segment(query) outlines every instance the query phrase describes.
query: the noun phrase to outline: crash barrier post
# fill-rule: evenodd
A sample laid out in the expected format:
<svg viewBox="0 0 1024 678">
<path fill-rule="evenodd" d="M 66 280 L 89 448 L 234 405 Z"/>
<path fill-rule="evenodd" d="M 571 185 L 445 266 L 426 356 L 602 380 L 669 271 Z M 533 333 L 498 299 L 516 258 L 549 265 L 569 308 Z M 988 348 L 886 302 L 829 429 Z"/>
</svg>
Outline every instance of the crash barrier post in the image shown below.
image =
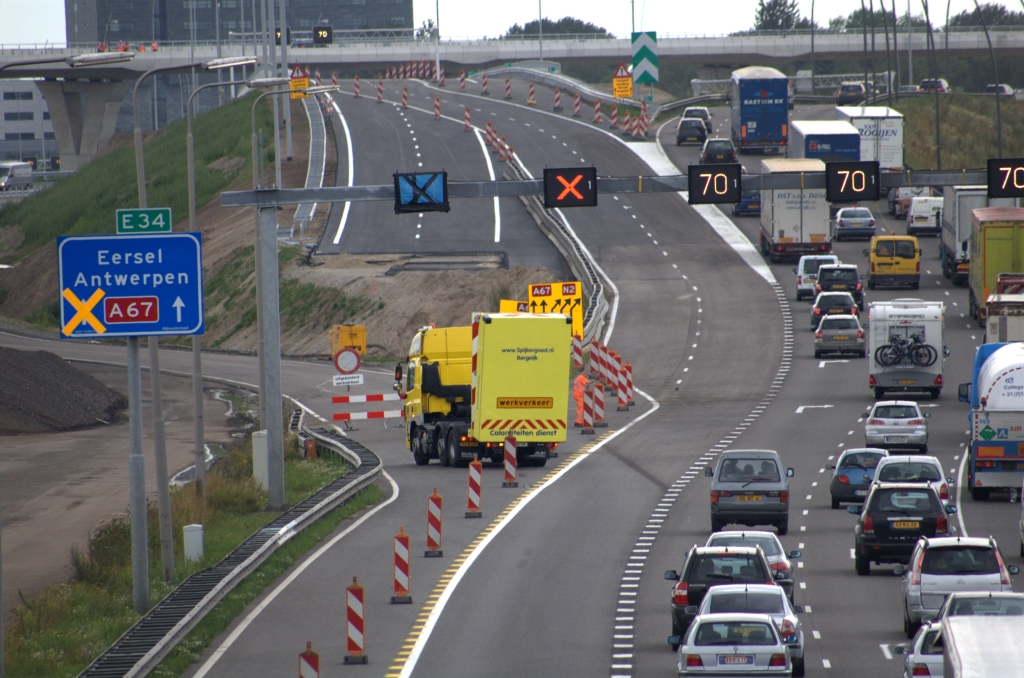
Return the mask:
<svg viewBox="0 0 1024 678">
<path fill-rule="evenodd" d="M 434 120 L 441 120 L 440 111 L 440 97 L 435 95 L 434 100 Z"/>
<path fill-rule="evenodd" d="M 504 441 L 504 479 L 502 485 L 503 488 L 511 488 L 518 487 L 517 476 L 517 442 L 515 436 L 507 436 Z"/>
<path fill-rule="evenodd" d="M 353 575 L 353 584 L 346 588 L 347 653 L 343 660 L 343 664 L 368 664 L 368 658 L 365 653 L 364 622 L 364 588 L 357 583 L 357 578 Z"/>
<path fill-rule="evenodd" d="M 425 557 L 442 557 L 444 552 L 441 550 L 442 536 L 442 516 L 443 498 L 437 492 L 436 486 L 433 492 L 428 498 L 427 546 L 425 553 Z"/>
<path fill-rule="evenodd" d="M 439 87 L 445 87 L 445 73 L 442 65 L 439 72 L 438 83 Z"/>
<path fill-rule="evenodd" d="M 501 135 L 498 146 L 499 150 L 499 161 L 504 162 L 506 161 L 506 154 L 505 150 L 507 145 L 505 137 Z"/>
<path fill-rule="evenodd" d="M 400 526 L 399 532 L 394 538 L 394 579 L 393 586 L 394 594 L 390 599 L 391 604 L 412 604 L 410 576 L 410 537 L 404 533 L 404 527 Z"/>
<path fill-rule="evenodd" d="M 383 84 L 382 79 L 379 75 L 377 86 L 377 104 L 383 103 Z"/>
<path fill-rule="evenodd" d="M 469 464 L 468 479 L 468 489 L 467 510 L 465 514 L 466 518 L 482 518 L 481 503 L 482 473 L 482 464 L 477 457 Z"/>
<path fill-rule="evenodd" d="M 464 114 L 464 118 L 465 132 L 472 132 L 471 125 L 471 120 L 470 109 L 466 106 Z"/>
<path fill-rule="evenodd" d="M 332 86 L 338 87 L 338 81 L 337 74 L 336 72 L 332 72 Z"/>
<path fill-rule="evenodd" d="M 592 379 L 596 377 L 598 373 L 599 355 L 599 342 L 596 338 L 591 340 L 591 347 L 589 368 L 589 374 Z"/>
<path fill-rule="evenodd" d="M 466 85 L 466 78 L 465 71 L 461 69 L 459 78 L 460 82 L 460 91 L 465 93 Z"/>
<path fill-rule="evenodd" d="M 407 86 L 403 86 L 402 99 L 402 108 L 408 108 L 408 90 Z"/>
<path fill-rule="evenodd" d="M 631 131 L 630 122 L 630 114 L 629 110 L 625 110 L 623 116 L 623 125 L 622 132 L 623 136 L 629 136 Z"/>
</svg>

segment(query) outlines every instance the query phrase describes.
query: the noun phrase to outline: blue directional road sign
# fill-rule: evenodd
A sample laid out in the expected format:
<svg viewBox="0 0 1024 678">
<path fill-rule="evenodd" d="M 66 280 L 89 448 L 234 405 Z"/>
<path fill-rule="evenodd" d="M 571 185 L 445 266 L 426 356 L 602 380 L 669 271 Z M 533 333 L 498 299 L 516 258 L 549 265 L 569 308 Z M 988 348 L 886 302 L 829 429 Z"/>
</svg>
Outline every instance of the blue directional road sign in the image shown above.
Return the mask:
<svg viewBox="0 0 1024 678">
<path fill-rule="evenodd" d="M 415 212 L 437 211 L 448 212 L 450 208 L 448 199 L 447 182 L 447 171 L 423 173 L 394 174 L 395 194 L 395 203 L 394 208 L 396 214 Z"/>
<path fill-rule="evenodd" d="M 163 234 L 99 236 L 67 236 L 58 239 L 59 278 L 61 301 L 61 338 L 77 338 L 204 334 L 201 233 L 168 233 Z"/>
</svg>

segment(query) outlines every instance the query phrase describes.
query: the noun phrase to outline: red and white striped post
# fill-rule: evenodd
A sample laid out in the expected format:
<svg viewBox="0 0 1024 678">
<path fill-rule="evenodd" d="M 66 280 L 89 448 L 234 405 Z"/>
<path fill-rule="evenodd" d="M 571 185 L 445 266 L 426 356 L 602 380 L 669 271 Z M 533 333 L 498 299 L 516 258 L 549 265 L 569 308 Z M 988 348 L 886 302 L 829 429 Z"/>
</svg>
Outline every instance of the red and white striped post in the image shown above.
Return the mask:
<svg viewBox="0 0 1024 678">
<path fill-rule="evenodd" d="M 623 136 L 630 136 L 630 113 L 628 109 L 624 111 L 623 118 L 623 130 L 622 132 Z"/>
<path fill-rule="evenodd" d="M 482 73 L 481 94 L 484 96 L 491 96 L 488 88 L 488 76 L 485 72 L 483 75 Z"/>
<path fill-rule="evenodd" d="M 598 372 L 599 356 L 598 357 L 599 347 L 599 342 L 595 337 L 591 343 L 589 376 L 593 379 L 597 376 Z"/>
<path fill-rule="evenodd" d="M 574 92 L 574 96 L 573 111 L 572 117 L 577 118 L 581 118 L 581 102 L 580 97 L 578 92 Z"/>
<path fill-rule="evenodd" d="M 554 91 L 554 98 L 553 111 L 557 112 L 561 112 L 563 109 L 561 102 L 561 95 L 560 90 L 557 86 Z"/>
<path fill-rule="evenodd" d="M 499 151 L 499 136 L 496 130 L 492 128 L 491 147 L 491 152 L 497 154 Z"/>
<path fill-rule="evenodd" d="M 354 80 L 354 97 L 359 99 L 360 95 L 360 80 L 358 75 L 355 75 Z"/>
<path fill-rule="evenodd" d="M 594 104 L 594 113 L 593 124 L 600 124 L 602 121 L 601 108 L 601 104 L 600 100 L 595 99 Z"/>
<path fill-rule="evenodd" d="M 377 86 L 377 103 L 383 103 L 383 84 L 382 79 L 379 75 Z"/>
<path fill-rule="evenodd" d="M 464 113 L 464 118 L 465 132 L 472 132 L 471 124 L 471 120 L 470 109 L 466 106 Z"/>
<path fill-rule="evenodd" d="M 618 120 L 618 109 L 617 104 L 613 104 L 612 106 L 610 120 L 610 127 L 613 129 L 617 128 Z"/>
<path fill-rule="evenodd" d="M 627 393 L 628 405 L 632 406 L 635 405 L 634 392 L 633 369 L 630 362 L 626 360 L 625 366 L 627 378 Z"/>
<path fill-rule="evenodd" d="M 299 654 L 299 678 L 319 678 L 320 672 L 320 655 L 312 650 L 311 641 L 307 640 L 306 651 Z"/>
<path fill-rule="evenodd" d="M 402 108 L 408 108 L 408 90 L 407 86 L 403 86 L 402 99 Z"/>
<path fill-rule="evenodd" d="M 336 72 L 332 72 L 332 85 L 336 87 L 338 86 L 338 81 L 337 74 Z"/>
<path fill-rule="evenodd" d="M 404 63 L 400 65 L 399 78 L 403 80 L 407 79 L 406 78 L 406 63 L 405 65 Z"/>
<path fill-rule="evenodd" d="M 420 61 L 415 63 L 416 69 L 416 79 L 424 79 L 424 61 Z"/>
<path fill-rule="evenodd" d="M 460 74 L 459 78 L 460 84 L 460 91 L 465 93 L 466 87 L 466 76 L 464 70 L 460 70 Z"/>
<path fill-rule="evenodd" d="M 368 664 L 368 658 L 365 652 L 365 644 L 364 631 L 365 627 L 364 610 L 364 588 L 358 582 L 354 575 L 352 585 L 346 588 L 347 653 L 343 660 L 343 664 Z"/>
<path fill-rule="evenodd" d="M 505 80 L 505 100 L 512 100 L 511 87 L 511 81 L 508 77 Z"/>
<path fill-rule="evenodd" d="M 442 532 L 442 517 L 443 499 L 437 492 L 436 486 L 433 492 L 428 498 L 427 544 L 427 549 L 425 553 L 425 557 L 443 557 L 443 551 L 441 550 Z"/>
<path fill-rule="evenodd" d="M 404 527 L 400 526 L 399 532 L 394 538 L 394 579 L 393 586 L 394 594 L 391 598 L 391 604 L 412 604 L 410 577 L 410 537 L 404 533 Z"/>
<path fill-rule="evenodd" d="M 506 150 L 506 162 L 513 162 L 514 158 L 514 151 L 513 147 L 509 143 Z"/>
<path fill-rule="evenodd" d="M 317 67 L 315 71 L 315 84 L 319 86 L 320 85 L 322 84 L 321 73 L 319 68 Z"/>
<path fill-rule="evenodd" d="M 440 97 L 435 95 L 434 100 L 434 120 L 441 120 L 440 109 Z"/>
<path fill-rule="evenodd" d="M 616 353 L 615 359 L 615 363 L 617 378 L 617 392 L 618 400 L 617 411 L 627 411 L 629 406 L 628 389 L 628 379 L 624 362 Z"/>
<path fill-rule="evenodd" d="M 607 427 L 608 425 L 605 419 L 605 396 L 604 389 L 600 388 L 595 388 L 594 393 L 593 418 L 593 423 L 594 427 Z"/>
<path fill-rule="evenodd" d="M 597 346 L 597 378 L 594 383 L 602 390 L 607 387 L 607 369 L 606 365 L 607 355 L 607 346 L 599 343 Z"/>
<path fill-rule="evenodd" d="M 504 136 L 501 136 L 499 142 L 498 147 L 499 151 L 499 161 L 504 162 L 506 161 L 506 154 L 505 150 L 507 146 L 506 141 Z"/>
<path fill-rule="evenodd" d="M 648 102 L 644 101 L 642 107 L 640 126 L 640 132 L 642 137 L 645 138 L 647 137 L 648 129 L 648 108 L 647 103 Z"/>
<path fill-rule="evenodd" d="M 469 463 L 468 480 L 468 489 L 467 510 L 465 514 L 465 518 L 482 518 L 481 503 L 482 473 L 482 464 L 476 456 L 473 461 Z"/>
<path fill-rule="evenodd" d="M 640 138 L 640 116 L 634 116 L 632 123 L 632 138 Z"/>
<path fill-rule="evenodd" d="M 526 104 L 532 106 L 536 105 L 535 94 L 535 86 L 533 82 L 529 83 L 528 98 Z"/>
<path fill-rule="evenodd" d="M 584 397 L 583 426 L 581 430 L 581 434 L 586 435 L 594 434 L 594 405 L 595 391 L 592 386 L 588 385 L 584 391 Z"/>
<path fill-rule="evenodd" d="M 517 476 L 517 439 L 513 436 L 507 436 L 504 441 L 504 479 L 502 485 L 503 488 L 511 488 L 518 487 Z"/>
<path fill-rule="evenodd" d="M 443 66 L 440 69 L 439 74 L 438 83 L 440 87 L 445 87 L 445 74 Z"/>
<path fill-rule="evenodd" d="M 573 354 L 574 368 L 583 370 L 583 349 L 582 338 L 578 335 L 573 335 Z"/>
</svg>

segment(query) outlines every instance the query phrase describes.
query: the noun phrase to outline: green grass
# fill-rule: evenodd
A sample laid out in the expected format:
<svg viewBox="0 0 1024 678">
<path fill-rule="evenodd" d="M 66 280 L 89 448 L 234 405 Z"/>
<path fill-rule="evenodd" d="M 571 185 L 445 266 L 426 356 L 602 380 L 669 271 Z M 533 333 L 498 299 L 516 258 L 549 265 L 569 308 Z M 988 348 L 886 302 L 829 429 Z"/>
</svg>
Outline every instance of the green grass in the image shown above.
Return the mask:
<svg viewBox="0 0 1024 678">
<path fill-rule="evenodd" d="M 22 600 L 5 632 L 5 666 L 10 678 L 46 676 L 53 677 L 75 676 L 137 620 L 132 604 L 130 517 L 120 514 L 98 528 L 90 538 L 86 551 L 72 549 L 71 566 L 75 579 L 49 587 L 30 600 Z M 161 581 L 158 517 L 154 504 L 149 509 L 151 604 L 155 604 L 187 577 L 216 563 L 250 535 L 276 517 L 276 512 L 265 511 L 266 493 L 252 482 L 251 448 L 247 445 L 233 450 L 209 473 L 206 504 L 199 501 L 191 485 L 171 493 L 176 562 L 175 582 L 171 586 Z M 175 676 L 269 583 L 327 534 L 344 518 L 383 497 L 380 488 L 369 487 L 341 509 L 330 514 L 293 539 L 224 600 L 193 633 L 187 644 L 168 658 L 167 665 L 177 665 Z M 286 502 L 291 506 L 349 470 L 348 464 L 334 455 L 309 461 L 298 458 L 298 440 L 291 436 L 286 449 Z M 195 563 L 183 560 L 182 526 L 193 523 L 204 524 L 205 558 Z"/>
<path fill-rule="evenodd" d="M 997 157 L 997 139 L 995 101 L 992 97 L 974 97 L 952 94 L 939 96 L 942 169 L 984 168 L 989 157 Z M 901 99 L 893 106 L 905 115 L 905 162 L 914 169 L 935 169 L 937 165 L 935 148 L 935 97 L 918 96 Z M 1003 157 L 1021 157 L 1024 153 L 1024 103 L 1004 98 L 1000 102 L 1002 125 Z"/>
<path fill-rule="evenodd" d="M 138 207 L 137 185 L 133 147 L 122 147 L 100 158 L 73 175 L 57 181 L 54 187 L 18 203 L 0 209 L 0 229 L 21 225 L 25 238 L 16 256 L 21 257 L 41 247 L 50 245 L 57 236 L 113 233 L 115 229 L 115 209 Z M 251 172 L 251 112 L 254 94 L 199 115 L 193 122 L 197 206 L 206 204 L 239 175 Z M 187 175 L 185 122 L 178 121 L 166 127 L 158 137 L 144 145 L 148 203 L 152 206 L 170 206 L 178 222 L 187 221 Z M 273 127 L 271 108 L 261 105 L 257 112 L 257 125 L 263 129 L 265 138 L 271 138 Z M 209 164 L 221 158 L 240 158 L 244 161 L 227 172 L 209 168 Z"/>
</svg>

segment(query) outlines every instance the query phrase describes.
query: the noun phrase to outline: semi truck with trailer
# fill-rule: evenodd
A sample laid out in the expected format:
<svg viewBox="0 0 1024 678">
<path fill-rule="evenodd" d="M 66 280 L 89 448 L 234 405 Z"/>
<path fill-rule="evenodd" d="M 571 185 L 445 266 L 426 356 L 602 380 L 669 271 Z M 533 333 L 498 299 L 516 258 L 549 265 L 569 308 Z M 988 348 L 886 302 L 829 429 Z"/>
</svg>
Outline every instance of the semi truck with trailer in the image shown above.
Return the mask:
<svg viewBox="0 0 1024 678">
<path fill-rule="evenodd" d="M 926 392 L 935 400 L 939 397 L 943 384 L 943 360 L 945 351 L 943 341 L 944 303 L 907 298 L 870 303 L 869 308 L 868 349 L 869 367 L 868 383 L 877 400 L 889 393 L 898 392 Z"/>
<path fill-rule="evenodd" d="M 998 292 L 989 296 L 986 302 L 987 313 L 985 343 L 1024 342 L 1024 294 L 1002 294 Z"/>
<path fill-rule="evenodd" d="M 964 614 L 944 616 L 940 625 L 940 634 L 943 659 L 943 678 L 980 678 L 1020 676 L 1024 665 L 1024 645 L 1019 642 L 1021 624 L 1019 615 L 996 615 Z"/>
<path fill-rule="evenodd" d="M 1020 490 L 1024 481 L 1024 343 L 994 343 L 979 345 L 975 356 L 971 382 L 959 386 L 959 401 L 970 403 L 969 423 L 970 433 L 967 462 L 968 486 L 972 499 L 986 500 L 992 490 L 1007 489 L 1013 491 Z"/>
<path fill-rule="evenodd" d="M 761 191 L 760 236 L 761 253 L 774 262 L 810 254 L 826 254 L 831 252 L 829 220 L 829 209 L 824 188 L 816 189 L 766 189 Z M 775 158 L 761 160 L 761 173 L 794 173 L 825 172 L 825 163 L 818 159 L 790 159 Z"/>
<path fill-rule="evenodd" d="M 731 113 L 732 139 L 739 153 L 744 153 L 756 150 L 781 154 L 786 152 L 789 144 L 789 102 L 790 81 L 786 75 L 774 68 L 759 66 L 750 66 L 733 71 L 731 78 Z"/>
<path fill-rule="evenodd" d="M 860 160 L 860 152 L 861 136 L 858 130 L 848 122 L 837 121 L 802 120 L 791 122 L 792 129 L 789 158 L 815 158 L 826 162 Z"/>
<path fill-rule="evenodd" d="M 940 216 L 942 232 L 939 253 L 944 276 L 952 280 L 954 284 L 963 285 L 968 282 L 970 269 L 969 246 L 971 231 L 971 214 L 974 209 L 1000 206 L 1011 207 L 1015 206 L 1015 200 L 1003 198 L 989 199 L 987 195 L 987 187 L 982 185 L 943 186 L 943 204 Z"/>
<path fill-rule="evenodd" d="M 407 364 L 396 366 L 396 389 L 403 393 L 407 444 L 418 466 L 437 458 L 443 466 L 465 466 L 476 457 L 503 464 L 505 437 L 516 437 L 518 463 L 523 466 L 544 466 L 551 452 L 566 440 L 572 335 L 571 317 L 561 314 L 475 313 L 471 326 L 439 328 L 425 326 L 412 337 Z"/>
<path fill-rule="evenodd" d="M 903 169 L 904 161 L 904 142 L 903 137 L 904 119 L 901 113 L 885 106 L 836 106 L 834 119 L 849 122 L 858 130 L 861 136 L 859 161 L 877 161 L 882 170 L 899 171 Z"/>
<path fill-rule="evenodd" d="M 995 291 L 999 274 L 1024 271 L 1024 208 L 1012 207 L 986 207 L 973 210 L 971 214 L 971 232 L 968 251 L 970 264 L 969 277 L 969 306 L 971 315 L 982 328 L 986 326 L 986 300 Z"/>
</svg>

